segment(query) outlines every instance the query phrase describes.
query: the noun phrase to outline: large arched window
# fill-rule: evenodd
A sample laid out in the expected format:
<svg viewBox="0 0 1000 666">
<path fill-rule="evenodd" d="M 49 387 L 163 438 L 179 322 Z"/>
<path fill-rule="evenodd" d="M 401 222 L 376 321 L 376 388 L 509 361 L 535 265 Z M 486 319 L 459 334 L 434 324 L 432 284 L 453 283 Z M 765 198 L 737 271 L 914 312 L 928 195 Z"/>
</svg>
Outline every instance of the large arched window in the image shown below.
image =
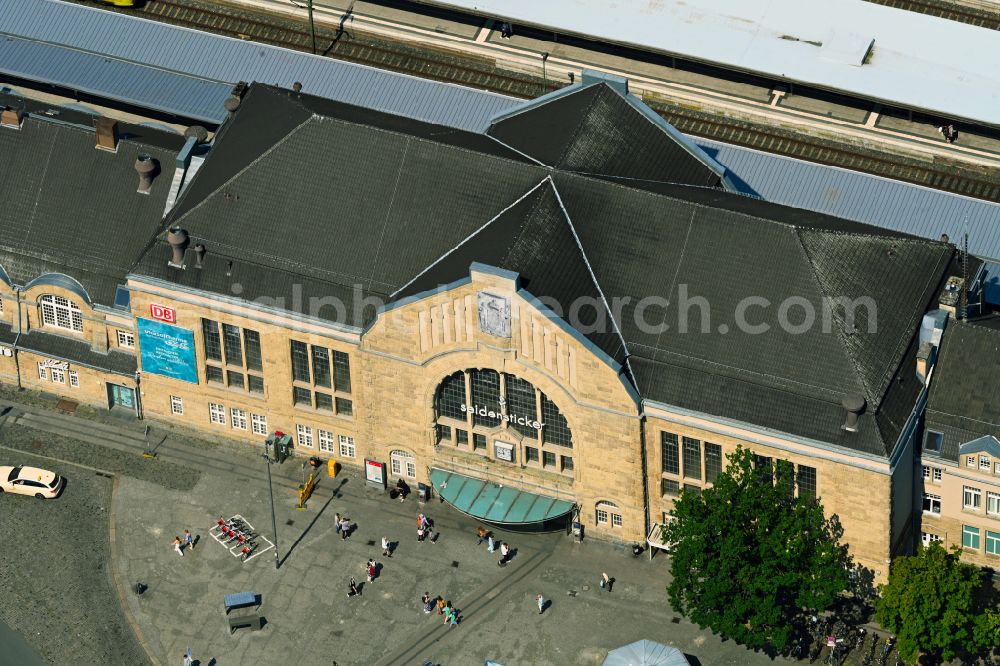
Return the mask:
<svg viewBox="0 0 1000 666">
<path fill-rule="evenodd" d="M 595 507 L 595 516 L 597 524 L 604 527 L 621 528 L 623 525 L 620 508 L 614 502 L 608 501 L 599 501 Z"/>
<path fill-rule="evenodd" d="M 83 332 L 82 314 L 78 305 L 59 295 L 42 295 L 39 300 L 43 325 L 78 332 Z"/>
<path fill-rule="evenodd" d="M 450 439 L 452 429 L 456 430 L 455 442 L 461 446 L 469 442 L 468 430 L 489 429 L 504 424 L 527 439 L 541 440 L 542 444 L 572 448 L 572 435 L 567 421 L 553 401 L 529 382 L 514 375 L 490 369 L 470 369 L 452 374 L 443 380 L 436 391 L 434 408 L 438 426 L 439 438 Z"/>
</svg>

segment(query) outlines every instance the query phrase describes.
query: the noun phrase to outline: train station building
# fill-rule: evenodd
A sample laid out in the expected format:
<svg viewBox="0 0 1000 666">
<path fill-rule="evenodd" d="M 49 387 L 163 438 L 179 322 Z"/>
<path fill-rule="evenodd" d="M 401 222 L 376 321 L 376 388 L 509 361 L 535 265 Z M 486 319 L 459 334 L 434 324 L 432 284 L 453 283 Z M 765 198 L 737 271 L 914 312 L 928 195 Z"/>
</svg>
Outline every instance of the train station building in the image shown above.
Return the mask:
<svg viewBox="0 0 1000 666">
<path fill-rule="evenodd" d="M 140 415 L 257 444 L 273 430 L 294 434 L 297 455 L 332 457 L 348 467 L 383 463 L 388 477 L 426 483 L 454 507 L 486 522 L 525 529 L 554 529 L 580 519 L 590 538 L 642 542 L 683 488 L 697 492 L 712 484 L 736 446 L 751 448 L 762 475 L 780 458 L 794 463 L 790 492 L 818 496 L 843 525 L 854 557 L 884 580 L 890 558 L 915 546 L 916 466 L 930 355 L 918 335 L 927 312 L 937 309 L 948 278 L 963 273 L 954 246 L 739 195 L 711 157 L 628 94 L 623 81 L 588 79 L 495 117 L 485 133 L 454 129 L 256 84 L 235 100 L 211 150 L 158 228 L 159 214 L 147 213 L 154 229 L 135 250 L 124 281 L 134 334 Z M 22 310 L 43 312 L 40 291 Z M 131 201 L 118 202 L 126 218 L 139 215 Z M 11 294 L 28 278 L 12 277 L 4 288 Z"/>
</svg>

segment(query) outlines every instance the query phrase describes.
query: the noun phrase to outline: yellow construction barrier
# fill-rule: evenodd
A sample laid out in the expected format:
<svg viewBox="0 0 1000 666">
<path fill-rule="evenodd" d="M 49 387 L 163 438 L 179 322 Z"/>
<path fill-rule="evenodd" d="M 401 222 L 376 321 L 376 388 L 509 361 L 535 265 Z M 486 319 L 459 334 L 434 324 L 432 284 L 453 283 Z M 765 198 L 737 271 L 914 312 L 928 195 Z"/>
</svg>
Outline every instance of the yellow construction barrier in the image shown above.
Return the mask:
<svg viewBox="0 0 1000 666">
<path fill-rule="evenodd" d="M 300 485 L 298 490 L 299 496 L 297 509 L 306 509 L 305 504 L 311 495 L 315 488 L 316 484 L 315 472 L 310 472 L 309 478 L 304 485 Z"/>
<path fill-rule="evenodd" d="M 336 477 L 338 469 L 338 463 L 333 459 L 329 459 L 327 465 L 328 473 L 331 478 Z"/>
</svg>

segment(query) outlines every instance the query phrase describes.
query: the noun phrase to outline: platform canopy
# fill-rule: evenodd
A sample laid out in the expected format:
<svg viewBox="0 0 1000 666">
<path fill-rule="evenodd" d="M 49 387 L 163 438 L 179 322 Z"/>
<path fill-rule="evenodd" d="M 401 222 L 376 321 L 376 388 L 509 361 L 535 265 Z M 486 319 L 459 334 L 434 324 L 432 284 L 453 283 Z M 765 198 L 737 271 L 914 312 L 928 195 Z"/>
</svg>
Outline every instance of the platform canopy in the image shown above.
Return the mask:
<svg viewBox="0 0 1000 666">
<path fill-rule="evenodd" d="M 640 640 L 610 651 L 602 666 L 689 666 L 689 662 L 679 649 L 649 640 Z"/>
<path fill-rule="evenodd" d="M 460 511 L 486 522 L 512 524 L 528 524 L 542 522 L 568 514 L 573 508 L 573 502 L 522 491 L 514 488 L 440 469 L 433 468 L 430 475 L 431 482 L 439 496 Z"/>
</svg>

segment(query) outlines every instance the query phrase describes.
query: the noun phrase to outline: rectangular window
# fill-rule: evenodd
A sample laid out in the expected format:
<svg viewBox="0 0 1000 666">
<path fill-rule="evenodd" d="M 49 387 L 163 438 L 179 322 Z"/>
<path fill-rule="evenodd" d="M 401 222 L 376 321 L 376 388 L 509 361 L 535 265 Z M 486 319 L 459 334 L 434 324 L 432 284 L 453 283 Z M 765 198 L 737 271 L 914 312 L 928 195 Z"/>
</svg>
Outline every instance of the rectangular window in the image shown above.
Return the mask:
<svg viewBox="0 0 1000 666">
<path fill-rule="evenodd" d="M 996 462 L 994 468 L 994 473 L 1000 475 L 1000 462 Z"/>
<path fill-rule="evenodd" d="M 1000 494 L 993 492 L 987 492 L 987 503 L 986 510 L 988 514 L 995 516 L 1000 516 Z"/>
<path fill-rule="evenodd" d="M 346 398 L 336 397 L 335 401 L 336 403 L 336 414 L 344 416 L 353 416 L 353 404 L 351 400 Z"/>
<path fill-rule="evenodd" d="M 925 451 L 936 454 L 940 454 L 943 441 L 943 434 L 938 432 L 931 431 L 927 431 L 925 437 Z"/>
<path fill-rule="evenodd" d="M 603 509 L 596 509 L 596 519 L 599 524 L 608 524 L 608 512 Z"/>
<path fill-rule="evenodd" d="M 212 424 L 226 425 L 225 409 L 223 405 L 214 403 L 209 403 L 210 416 L 210 420 Z"/>
<path fill-rule="evenodd" d="M 72 370 L 68 372 L 69 383 L 72 388 L 79 388 L 80 384 L 79 380 L 79 376 L 77 372 Z"/>
<path fill-rule="evenodd" d="M 771 457 L 754 454 L 754 467 L 756 474 L 765 484 L 773 484 L 773 462 Z"/>
<path fill-rule="evenodd" d="M 292 340 L 291 343 L 291 359 L 293 380 L 311 383 L 311 377 L 309 363 L 309 359 L 307 347 L 304 343 Z"/>
<path fill-rule="evenodd" d="M 244 377 L 243 373 L 229 370 L 227 373 L 227 385 L 232 388 L 244 389 Z"/>
<path fill-rule="evenodd" d="M 313 435 L 312 428 L 304 425 L 297 425 L 297 437 L 298 445 L 307 448 L 313 448 Z"/>
<path fill-rule="evenodd" d="M 252 433 L 260 435 L 268 435 L 267 419 L 266 415 L 255 414 L 251 414 Z"/>
<path fill-rule="evenodd" d="M 976 467 L 976 457 L 974 456 L 967 456 L 967 466 L 972 468 Z"/>
<path fill-rule="evenodd" d="M 981 493 L 980 489 L 968 486 L 964 486 L 963 491 L 963 507 L 966 509 L 979 510 L 981 506 Z"/>
<path fill-rule="evenodd" d="M 524 449 L 525 462 L 537 463 L 539 459 L 538 449 L 534 447 L 527 447 L 527 445 Z"/>
<path fill-rule="evenodd" d="M 53 382 L 58 383 L 65 384 L 65 373 L 62 369 L 54 367 L 50 369 L 51 378 Z"/>
<path fill-rule="evenodd" d="M 38 375 L 39 379 L 44 380 L 48 380 L 48 368 L 42 362 L 38 362 Z"/>
<path fill-rule="evenodd" d="M 319 428 L 317 431 L 318 438 L 319 450 L 323 452 L 333 453 L 334 449 L 334 433 Z"/>
<path fill-rule="evenodd" d="M 683 437 L 683 455 L 684 477 L 687 478 L 701 479 L 701 442 L 695 438 Z"/>
<path fill-rule="evenodd" d="M 184 411 L 182 398 L 175 396 L 170 396 L 170 405 L 171 413 L 175 415 L 183 415 Z"/>
<path fill-rule="evenodd" d="M 943 470 L 940 468 L 933 468 L 932 473 L 933 471 L 933 482 L 942 482 Z"/>
<path fill-rule="evenodd" d="M 543 455 L 542 461 L 543 467 L 555 466 L 556 462 L 556 454 L 552 452 L 542 450 L 542 457 Z"/>
<path fill-rule="evenodd" d="M 715 482 L 722 469 L 722 446 L 715 444 L 706 442 L 704 446 L 706 480 L 711 483 Z"/>
<path fill-rule="evenodd" d="M 206 319 L 202 319 L 202 323 L 204 343 L 204 348 L 206 359 L 222 361 L 221 341 L 218 328 L 218 323 L 214 321 Z"/>
<path fill-rule="evenodd" d="M 247 419 L 245 410 L 237 408 L 231 408 L 230 413 L 231 421 L 233 429 L 247 430 Z"/>
<path fill-rule="evenodd" d="M 311 345 L 313 381 L 316 386 L 331 387 L 331 377 L 329 351 L 325 348 Z"/>
<path fill-rule="evenodd" d="M 987 530 L 986 533 L 986 552 L 989 554 L 1000 555 L 1000 532 L 995 532 Z"/>
<path fill-rule="evenodd" d="M 117 342 L 119 347 L 132 349 L 135 345 L 134 340 L 134 335 L 130 332 L 121 330 L 117 330 Z"/>
<path fill-rule="evenodd" d="M 679 495 L 680 489 L 679 481 L 665 478 L 661 480 L 661 496 L 675 496 Z"/>
<path fill-rule="evenodd" d="M 700 496 L 702 493 L 702 488 L 699 486 L 687 483 L 683 484 L 683 490 L 687 491 Z"/>
<path fill-rule="evenodd" d="M 468 446 L 468 431 L 464 430 L 456 430 L 456 446 Z"/>
<path fill-rule="evenodd" d="M 924 493 L 923 498 L 923 505 L 922 509 L 924 513 L 941 514 L 941 497 L 936 495 Z"/>
<path fill-rule="evenodd" d="M 989 457 L 985 456 L 979 456 L 979 465 L 980 469 L 989 472 L 991 468 L 991 462 Z"/>
<path fill-rule="evenodd" d="M 247 375 L 248 385 L 249 391 L 253 393 L 264 394 L 264 383 L 262 377 L 251 375 Z"/>
<path fill-rule="evenodd" d="M 293 387 L 293 404 L 297 406 L 312 407 L 312 395 L 310 390 L 299 387 Z"/>
<path fill-rule="evenodd" d="M 929 480 L 931 476 L 931 471 L 930 467 L 926 466 L 922 466 L 922 478 L 926 480 Z"/>
<path fill-rule="evenodd" d="M 663 473 L 675 474 L 679 474 L 679 450 L 678 437 L 675 433 L 661 432 L 661 465 Z"/>
<path fill-rule="evenodd" d="M 315 392 L 316 402 L 316 408 L 327 411 L 333 411 L 333 397 L 325 393 Z"/>
<path fill-rule="evenodd" d="M 622 516 L 617 513 L 611 513 L 611 521 L 612 527 L 622 527 Z"/>
<path fill-rule="evenodd" d="M 940 536 L 933 533 L 921 532 L 921 541 L 924 546 L 928 546 L 932 543 L 941 541 Z"/>
<path fill-rule="evenodd" d="M 247 329 L 243 330 L 246 361 L 246 367 L 251 370 L 262 371 L 262 356 L 259 335 L 257 331 Z"/>
<path fill-rule="evenodd" d="M 228 324 L 223 324 L 223 339 L 226 364 L 242 366 L 243 360 L 241 341 L 241 332 L 239 327 Z"/>
<path fill-rule="evenodd" d="M 437 431 L 437 438 L 439 442 L 446 443 L 450 444 L 451 440 L 451 436 L 452 430 L 450 426 L 442 424 L 438 424 L 436 427 Z"/>
<path fill-rule="evenodd" d="M 963 532 L 962 543 L 963 547 L 978 550 L 980 547 L 980 532 L 979 528 L 963 525 Z"/>
<path fill-rule="evenodd" d="M 799 465 L 797 475 L 798 494 L 800 498 L 813 498 L 817 496 L 817 476 L 816 469 L 812 467 L 803 465 Z"/>
<path fill-rule="evenodd" d="M 223 372 L 221 368 L 209 365 L 205 367 L 206 379 L 209 382 L 223 383 Z"/>
<path fill-rule="evenodd" d="M 350 374 L 350 368 L 349 355 L 345 352 L 333 351 L 334 363 L 334 374 L 335 390 L 344 393 L 351 393 L 352 388 Z"/>
<path fill-rule="evenodd" d="M 350 458 L 356 458 L 356 450 L 353 437 L 341 435 L 339 439 L 341 457 Z"/>
<path fill-rule="evenodd" d="M 485 450 L 487 447 L 487 441 L 485 435 L 477 433 L 473 433 L 473 446 L 474 450 Z"/>
<path fill-rule="evenodd" d="M 560 468 L 562 472 L 567 472 L 573 471 L 574 468 L 573 463 L 573 458 L 569 456 L 560 456 Z"/>
</svg>

